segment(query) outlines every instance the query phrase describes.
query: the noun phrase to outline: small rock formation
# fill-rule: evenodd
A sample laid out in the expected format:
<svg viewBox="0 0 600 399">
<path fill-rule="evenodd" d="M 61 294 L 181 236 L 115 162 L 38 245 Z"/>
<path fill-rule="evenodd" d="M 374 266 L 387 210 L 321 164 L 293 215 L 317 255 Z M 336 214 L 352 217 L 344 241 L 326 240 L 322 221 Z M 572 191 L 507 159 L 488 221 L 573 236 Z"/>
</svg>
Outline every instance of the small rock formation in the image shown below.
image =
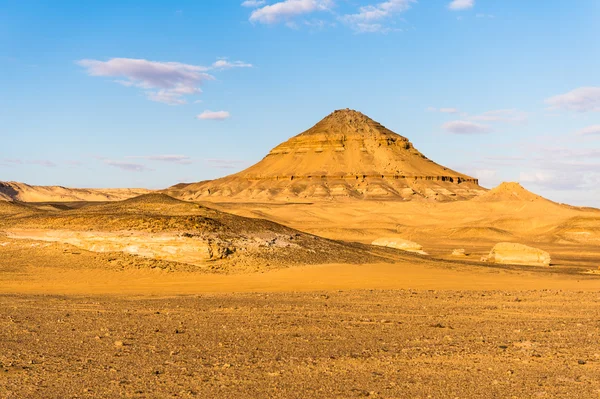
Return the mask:
<svg viewBox="0 0 600 399">
<path fill-rule="evenodd" d="M 488 256 L 481 259 L 482 261 L 503 264 L 513 264 L 539 266 L 550 266 L 551 258 L 549 253 L 540 249 L 516 243 L 507 243 L 505 242 L 496 244 L 491 251 Z"/>
<path fill-rule="evenodd" d="M 379 238 L 372 242 L 372 245 L 385 247 L 397 249 L 409 252 L 418 253 L 424 255 L 428 254 L 422 250 L 423 247 L 418 243 L 400 238 Z"/>
<path fill-rule="evenodd" d="M 464 257 L 468 255 L 467 253 L 466 255 L 465 249 L 454 249 L 451 255 L 457 257 Z"/>
</svg>

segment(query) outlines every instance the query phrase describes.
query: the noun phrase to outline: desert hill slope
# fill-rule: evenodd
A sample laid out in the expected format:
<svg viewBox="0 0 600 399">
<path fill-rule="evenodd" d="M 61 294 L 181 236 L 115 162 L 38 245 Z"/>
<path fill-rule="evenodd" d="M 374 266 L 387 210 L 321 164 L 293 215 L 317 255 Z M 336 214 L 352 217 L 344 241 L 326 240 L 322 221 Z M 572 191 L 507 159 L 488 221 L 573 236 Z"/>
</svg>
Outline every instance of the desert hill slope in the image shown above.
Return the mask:
<svg viewBox="0 0 600 399">
<path fill-rule="evenodd" d="M 82 208 L 60 211 L 45 211 L 36 209 L 34 213 L 12 213 L 10 217 L 0 218 L 0 231 L 12 238 L 69 244 L 94 252 L 118 252 L 150 258 L 195 265 L 199 267 L 225 271 L 240 270 L 254 270 L 300 264 L 389 262 L 398 255 L 394 252 L 384 251 L 358 244 L 352 244 L 320 238 L 270 221 L 238 216 L 192 203 L 180 201 L 163 194 L 149 194 L 122 201 L 90 205 Z M 26 206 L 7 202 L 0 207 L 22 207 Z"/>
<path fill-rule="evenodd" d="M 60 186 L 37 186 L 16 182 L 4 182 L 0 181 L 0 201 L 43 202 L 64 202 L 87 201 L 117 201 L 148 193 L 151 190 L 143 189 L 90 189 L 68 188 Z"/>
<path fill-rule="evenodd" d="M 395 133 L 359 112 L 347 109 L 333 112 L 311 128 L 274 148 L 263 160 L 243 171 L 217 180 L 173 186 L 165 192 L 186 200 L 231 200 L 250 201 L 273 200 L 282 201 L 332 199 L 378 199 L 407 200 L 417 198 L 444 201 L 473 198 L 485 192 L 476 179 L 437 164 L 418 151 L 408 139 Z"/>
</svg>

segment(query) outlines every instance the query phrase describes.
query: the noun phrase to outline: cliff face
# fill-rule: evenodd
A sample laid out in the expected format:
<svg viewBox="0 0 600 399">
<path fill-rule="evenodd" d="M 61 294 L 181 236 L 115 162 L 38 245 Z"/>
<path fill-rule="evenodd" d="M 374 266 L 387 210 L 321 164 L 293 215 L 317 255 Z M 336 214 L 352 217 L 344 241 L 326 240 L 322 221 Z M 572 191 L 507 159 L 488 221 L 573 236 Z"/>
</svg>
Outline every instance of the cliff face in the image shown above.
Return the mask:
<svg viewBox="0 0 600 399">
<path fill-rule="evenodd" d="M 359 112 L 351 110 L 342 110 L 333 112 L 310 129 L 273 148 L 264 159 L 242 172 L 213 181 L 174 186 L 166 192 L 187 200 L 202 199 L 270 200 L 361 199 L 376 199 L 407 200 L 418 198 L 445 201 L 472 198 L 485 192 L 476 179 L 444 167 L 430 160 L 416 149 L 408 139 L 395 133 Z"/>
</svg>

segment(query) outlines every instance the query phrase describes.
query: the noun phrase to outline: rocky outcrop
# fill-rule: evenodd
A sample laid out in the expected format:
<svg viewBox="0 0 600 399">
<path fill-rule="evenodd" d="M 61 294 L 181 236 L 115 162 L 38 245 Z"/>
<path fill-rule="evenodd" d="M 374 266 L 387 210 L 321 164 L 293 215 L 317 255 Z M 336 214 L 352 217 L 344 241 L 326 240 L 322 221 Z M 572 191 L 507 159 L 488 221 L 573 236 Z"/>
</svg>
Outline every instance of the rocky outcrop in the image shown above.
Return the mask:
<svg viewBox="0 0 600 399">
<path fill-rule="evenodd" d="M 551 258 L 549 253 L 540 249 L 516 243 L 498 243 L 493 248 L 487 257 L 483 257 L 482 261 L 494 263 L 505 264 L 529 265 L 536 266 L 550 266 Z"/>
<path fill-rule="evenodd" d="M 212 181 L 173 186 L 165 192 L 181 199 L 190 200 L 200 199 L 257 201 L 270 200 L 313 200 L 376 199 L 400 200 L 425 199 L 435 201 L 450 201 L 472 198 L 485 192 L 476 179 L 437 164 L 418 151 L 408 139 L 395 133 L 359 112 L 347 109 L 334 112 L 306 131 L 277 146 L 260 162 L 239 173 Z"/>
<path fill-rule="evenodd" d="M 380 238 L 372 242 L 372 245 L 385 247 L 397 249 L 409 252 L 417 253 L 427 255 L 427 253 L 423 251 L 423 247 L 418 243 L 400 238 L 394 237 L 389 238 Z"/>
</svg>

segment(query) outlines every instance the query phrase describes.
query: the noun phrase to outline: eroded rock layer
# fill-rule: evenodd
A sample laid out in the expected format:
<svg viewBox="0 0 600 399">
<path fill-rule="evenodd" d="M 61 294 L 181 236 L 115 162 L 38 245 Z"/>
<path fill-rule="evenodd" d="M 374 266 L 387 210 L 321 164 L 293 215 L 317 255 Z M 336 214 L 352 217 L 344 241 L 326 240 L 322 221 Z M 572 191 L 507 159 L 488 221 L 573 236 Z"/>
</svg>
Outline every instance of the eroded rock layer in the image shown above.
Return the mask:
<svg viewBox="0 0 600 399">
<path fill-rule="evenodd" d="M 329 115 L 310 129 L 277 146 L 260 162 L 241 172 L 217 180 L 188 184 L 180 184 L 167 190 L 169 194 L 186 200 L 207 199 L 265 200 L 330 199 L 378 199 L 409 200 L 415 198 L 423 198 L 441 201 L 473 198 L 485 192 L 476 179 L 437 164 L 418 151 L 408 139 L 395 133 L 359 112 L 351 110 L 339 110 Z"/>
</svg>

